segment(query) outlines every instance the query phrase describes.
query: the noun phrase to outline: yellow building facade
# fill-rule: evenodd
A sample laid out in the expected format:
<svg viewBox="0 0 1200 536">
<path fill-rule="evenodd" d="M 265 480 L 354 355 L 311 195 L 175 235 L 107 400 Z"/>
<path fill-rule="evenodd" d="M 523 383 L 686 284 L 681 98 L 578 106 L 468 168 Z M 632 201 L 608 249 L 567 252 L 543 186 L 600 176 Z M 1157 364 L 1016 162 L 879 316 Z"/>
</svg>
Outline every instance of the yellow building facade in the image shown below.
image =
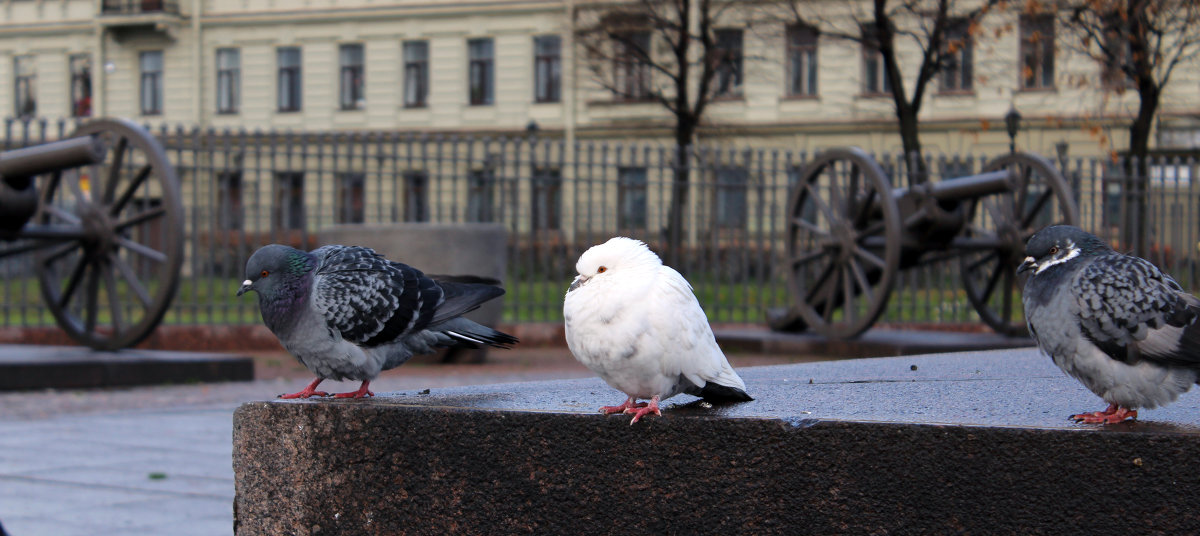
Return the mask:
<svg viewBox="0 0 1200 536">
<path fill-rule="evenodd" d="M 522 131 L 534 121 L 543 133 L 574 139 L 606 138 L 669 139 L 671 116 L 655 103 L 618 101 L 594 82 L 574 33 L 586 11 L 603 9 L 604 2 L 482 0 L 471 2 L 417 0 L 1 0 L 0 5 L 0 116 L 67 117 L 81 113 L 130 117 L 148 123 L 237 129 L 414 131 L 466 133 Z M 1018 146 L 1053 155 L 1055 143 L 1068 142 L 1071 156 L 1098 156 L 1124 148 L 1124 129 L 1137 107 L 1136 92 L 1117 94 L 1099 87 L 1100 65 L 1074 52 L 1061 34 L 1053 47 L 1053 77 L 1044 87 L 1022 89 L 1020 13 L 1002 11 L 988 16 L 973 41 L 970 87 L 949 90 L 934 83 L 921 110 L 923 144 L 930 153 L 993 154 L 1008 149 L 1003 117 L 1013 107 L 1025 117 Z M 787 17 L 764 21 L 762 2 L 740 2 L 723 12 L 717 28 L 737 32 L 742 57 L 736 94 L 714 102 L 705 115 L 700 141 L 728 140 L 753 146 L 810 151 L 853 144 L 875 152 L 900 152 L 891 98 L 865 90 L 870 68 L 859 44 L 822 35 L 813 42 L 816 79 L 814 95 L 791 95 Z M 1161 102 L 1159 140 L 1162 147 L 1195 147 L 1200 101 L 1200 64 L 1194 59 L 1178 68 Z M 833 19 L 852 4 L 814 0 L 801 5 Z M 901 50 L 901 64 L 910 80 L 916 68 L 917 49 Z M 481 77 L 489 87 L 474 95 L 471 80 Z"/>
</svg>

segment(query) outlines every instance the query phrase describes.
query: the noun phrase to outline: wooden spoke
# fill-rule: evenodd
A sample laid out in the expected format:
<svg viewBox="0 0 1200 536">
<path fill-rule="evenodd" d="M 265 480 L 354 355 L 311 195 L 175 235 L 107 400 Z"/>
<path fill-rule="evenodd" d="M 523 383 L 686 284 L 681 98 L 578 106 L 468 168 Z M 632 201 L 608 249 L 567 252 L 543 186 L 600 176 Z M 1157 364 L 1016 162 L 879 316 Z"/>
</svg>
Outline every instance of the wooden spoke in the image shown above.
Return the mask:
<svg viewBox="0 0 1200 536">
<path fill-rule="evenodd" d="M 162 207 L 152 209 L 148 210 L 120 221 L 114 225 L 114 229 L 119 232 L 125 230 L 129 227 L 145 223 L 154 219 L 164 217 L 167 213 L 166 209 Z"/>
<path fill-rule="evenodd" d="M 66 286 L 59 297 L 58 307 L 65 310 L 78 286 L 83 277 L 83 273 L 87 265 L 87 260 L 86 255 L 80 255 L 75 264 L 68 277 Z M 44 266 L 45 269 L 49 270 L 49 266 Z"/>
<path fill-rule="evenodd" d="M 138 173 L 134 175 L 129 185 L 123 190 L 119 199 L 110 207 L 109 214 L 112 216 L 116 216 L 136 193 L 144 181 L 149 177 L 153 168 L 148 164 L 139 169 Z"/>
<path fill-rule="evenodd" d="M 164 253 L 133 241 L 123 237 L 117 237 L 116 241 L 121 246 L 156 262 L 164 262 L 168 259 Z"/>
<path fill-rule="evenodd" d="M 143 305 L 148 308 L 151 304 L 151 298 L 149 293 L 145 287 L 139 281 L 131 266 L 123 259 L 115 255 L 111 257 L 113 264 L 121 276 L 129 286 L 130 289 Z"/>
<path fill-rule="evenodd" d="M 860 246 L 855 246 L 854 250 L 854 254 L 859 257 L 882 269 L 886 269 L 888 267 L 888 263 L 883 259 L 877 256 L 864 248 Z"/>
<path fill-rule="evenodd" d="M 86 299 L 85 303 L 86 311 L 84 316 L 85 324 L 85 331 L 88 333 L 95 333 L 98 319 L 99 281 L 98 267 L 96 263 L 89 263 L 87 272 L 86 295 Z"/>
<path fill-rule="evenodd" d="M 107 181 L 104 186 L 103 202 L 111 202 L 115 194 L 116 186 L 120 178 L 121 169 L 123 166 L 125 154 L 128 146 L 128 139 L 122 135 L 118 140 L 116 145 L 113 149 L 113 161 L 109 171 Z"/>
<path fill-rule="evenodd" d="M 82 221 L 79 217 L 63 208 L 56 205 L 46 205 L 41 208 L 48 214 L 56 217 L 69 225 L 78 226 L 82 225 Z"/>
<path fill-rule="evenodd" d="M 1035 199 L 1034 205 L 1030 208 L 1029 212 L 1020 219 L 1020 226 L 1022 229 L 1026 228 L 1030 225 L 1053 195 L 1053 190 L 1047 189 Z"/>
<path fill-rule="evenodd" d="M 123 312 L 120 301 L 120 294 L 118 289 L 117 280 L 111 263 L 105 262 L 103 265 L 102 271 L 104 278 L 105 285 L 108 290 L 109 305 L 112 325 L 114 332 L 119 332 L 124 331 L 125 327 L 123 316 Z"/>
</svg>

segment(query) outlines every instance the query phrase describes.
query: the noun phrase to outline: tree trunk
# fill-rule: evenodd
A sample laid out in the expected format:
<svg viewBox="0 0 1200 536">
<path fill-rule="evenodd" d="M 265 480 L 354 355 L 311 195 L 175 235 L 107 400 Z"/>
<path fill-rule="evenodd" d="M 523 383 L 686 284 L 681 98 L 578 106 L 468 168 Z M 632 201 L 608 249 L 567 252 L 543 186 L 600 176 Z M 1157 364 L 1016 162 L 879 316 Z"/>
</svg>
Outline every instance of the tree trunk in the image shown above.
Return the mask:
<svg viewBox="0 0 1200 536">
<path fill-rule="evenodd" d="M 1131 249 L 1135 255 L 1146 258 L 1150 251 L 1150 242 L 1148 204 L 1150 181 L 1147 159 L 1153 120 L 1159 104 L 1161 89 L 1150 80 L 1140 80 L 1138 84 L 1140 103 L 1137 116 L 1129 128 L 1129 153 L 1124 165 L 1124 171 L 1128 188 L 1124 189 L 1130 212 L 1125 218 L 1126 223 L 1122 238 L 1123 247 Z"/>
<path fill-rule="evenodd" d="M 905 164 L 904 168 L 909 171 L 910 184 L 922 183 L 928 181 L 928 175 L 919 138 L 917 112 L 914 107 L 897 102 L 897 115 L 899 122 L 900 134 L 904 151 Z"/>
<path fill-rule="evenodd" d="M 677 124 L 675 142 L 671 201 L 668 214 L 666 263 L 682 272 L 684 268 L 682 264 L 684 257 L 684 244 L 686 240 L 684 218 L 687 206 L 690 177 L 689 154 L 696 126 L 694 121 L 680 117 Z"/>
</svg>

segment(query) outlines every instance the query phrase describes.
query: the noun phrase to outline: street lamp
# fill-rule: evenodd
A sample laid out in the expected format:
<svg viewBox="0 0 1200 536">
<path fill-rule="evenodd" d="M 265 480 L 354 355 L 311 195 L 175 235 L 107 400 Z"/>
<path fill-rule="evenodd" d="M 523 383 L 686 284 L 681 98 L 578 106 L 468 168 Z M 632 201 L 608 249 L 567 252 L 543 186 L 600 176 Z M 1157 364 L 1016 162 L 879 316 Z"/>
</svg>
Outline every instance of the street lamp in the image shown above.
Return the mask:
<svg viewBox="0 0 1200 536">
<path fill-rule="evenodd" d="M 1014 106 L 1010 106 L 1010 109 L 1004 117 L 1007 133 L 1010 139 L 1010 153 L 1015 153 L 1015 138 L 1020 128 L 1021 116 Z"/>
</svg>

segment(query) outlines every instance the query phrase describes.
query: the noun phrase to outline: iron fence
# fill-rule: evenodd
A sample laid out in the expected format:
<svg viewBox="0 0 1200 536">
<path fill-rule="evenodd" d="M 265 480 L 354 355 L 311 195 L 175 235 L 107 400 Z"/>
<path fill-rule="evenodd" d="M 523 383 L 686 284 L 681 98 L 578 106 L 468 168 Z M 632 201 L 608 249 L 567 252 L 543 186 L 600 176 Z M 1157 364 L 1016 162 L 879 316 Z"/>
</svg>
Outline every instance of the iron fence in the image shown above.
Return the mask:
<svg viewBox="0 0 1200 536">
<path fill-rule="evenodd" d="M 505 319 L 512 322 L 561 321 L 561 298 L 574 273 L 574 262 L 585 249 L 618 234 L 641 239 L 661 254 L 666 250 L 672 202 L 679 202 L 683 232 L 679 270 L 688 277 L 712 322 L 763 323 L 767 310 L 788 305 L 784 256 L 789 193 L 809 157 L 806 153 L 738 147 L 699 146 L 678 154 L 673 146 L 644 143 L 581 141 L 567 145 L 561 138 L 526 136 L 466 136 L 371 132 L 302 133 L 271 131 L 224 131 L 161 126 L 151 129 L 164 146 L 181 179 L 186 215 L 186 257 L 179 294 L 164 322 L 172 324 L 242 324 L 259 322 L 255 300 L 235 297 L 247 257 L 262 244 L 283 243 L 309 249 L 318 246 L 318 232 L 334 224 L 409 222 L 499 222 L 509 229 Z M 1139 183 L 1125 176 L 1123 162 L 1108 159 L 1060 157 L 1057 162 L 1079 202 L 1083 226 L 1125 250 L 1138 244 L 1120 244 L 1121 230 L 1146 221 L 1149 258 L 1174 275 L 1185 288 L 1195 290 L 1199 284 L 1200 200 L 1192 180 L 1198 170 L 1195 158 L 1158 158 L 1148 161 L 1149 188 L 1144 207 L 1132 202 Z M 979 321 L 961 286 L 958 262 L 945 261 L 901 272 L 882 322 L 955 323 Z M 31 260 L 18 257 L 0 261 L 0 327 L 53 325 L 33 281 Z M 65 121 L 6 121 L 1 146 L 8 149 L 59 138 L 73 130 Z M 927 159 L 933 181 L 976 173 L 987 163 L 988 155 L 945 155 Z M 900 183 L 896 155 L 879 155 L 879 162 Z M 686 186 L 677 189 L 672 182 L 680 171 L 688 174 Z"/>
</svg>

